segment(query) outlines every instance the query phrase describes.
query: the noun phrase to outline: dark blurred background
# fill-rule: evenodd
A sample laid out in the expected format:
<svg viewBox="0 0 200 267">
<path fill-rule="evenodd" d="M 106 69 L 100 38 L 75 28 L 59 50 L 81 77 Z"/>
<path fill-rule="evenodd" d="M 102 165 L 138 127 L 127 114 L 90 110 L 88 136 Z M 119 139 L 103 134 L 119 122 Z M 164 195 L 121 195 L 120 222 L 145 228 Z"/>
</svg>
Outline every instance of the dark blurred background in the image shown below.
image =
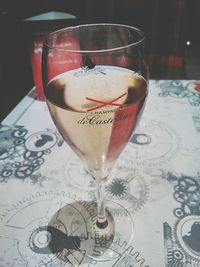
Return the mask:
<svg viewBox="0 0 200 267">
<path fill-rule="evenodd" d="M 142 29 L 146 35 L 146 50 L 150 67 L 150 79 L 194 79 L 198 80 L 200 76 L 200 49 L 199 24 L 200 0 L 122 0 L 82 0 L 1 0 L 0 3 L 0 102 L 0 121 L 4 118 L 20 100 L 34 85 L 33 81 L 28 44 L 31 36 L 37 32 L 52 28 L 52 30 L 66 26 L 86 23 L 107 22 L 131 25 Z M 54 21 L 41 21 L 33 22 L 24 20 L 30 17 L 46 12 L 51 11 L 64 12 L 75 16 L 77 18 Z"/>
</svg>

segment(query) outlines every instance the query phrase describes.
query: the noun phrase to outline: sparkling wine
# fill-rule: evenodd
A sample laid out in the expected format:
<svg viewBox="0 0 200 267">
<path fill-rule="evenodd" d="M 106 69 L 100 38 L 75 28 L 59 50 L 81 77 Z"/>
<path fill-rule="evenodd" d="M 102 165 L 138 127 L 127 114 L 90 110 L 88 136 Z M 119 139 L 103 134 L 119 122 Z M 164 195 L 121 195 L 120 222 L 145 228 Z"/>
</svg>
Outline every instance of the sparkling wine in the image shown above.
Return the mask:
<svg viewBox="0 0 200 267">
<path fill-rule="evenodd" d="M 52 117 L 55 124 L 65 140 L 71 147 L 83 160 L 93 176 L 97 179 L 105 178 L 108 174 L 110 169 L 124 147 L 127 143 L 133 131 L 145 100 L 147 93 L 147 82 L 142 76 L 132 71 L 123 68 L 108 66 L 96 66 L 92 69 L 84 69 L 80 68 L 73 71 L 66 72 L 56 77 L 49 82 L 45 90 L 46 99 Z"/>
</svg>

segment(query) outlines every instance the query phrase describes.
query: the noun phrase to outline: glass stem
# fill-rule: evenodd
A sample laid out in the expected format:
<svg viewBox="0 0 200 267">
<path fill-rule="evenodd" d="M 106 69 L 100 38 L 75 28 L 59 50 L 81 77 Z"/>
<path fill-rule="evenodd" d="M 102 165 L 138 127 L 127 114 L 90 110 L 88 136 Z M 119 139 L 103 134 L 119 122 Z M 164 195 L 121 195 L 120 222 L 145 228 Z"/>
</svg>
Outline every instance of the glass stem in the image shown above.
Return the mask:
<svg viewBox="0 0 200 267">
<path fill-rule="evenodd" d="M 103 229 L 103 228 L 107 227 L 108 223 L 106 216 L 105 204 L 104 203 L 105 185 L 105 181 L 103 180 L 99 180 L 101 181 L 96 182 L 97 194 L 97 221 L 96 223 L 98 227 Z"/>
</svg>

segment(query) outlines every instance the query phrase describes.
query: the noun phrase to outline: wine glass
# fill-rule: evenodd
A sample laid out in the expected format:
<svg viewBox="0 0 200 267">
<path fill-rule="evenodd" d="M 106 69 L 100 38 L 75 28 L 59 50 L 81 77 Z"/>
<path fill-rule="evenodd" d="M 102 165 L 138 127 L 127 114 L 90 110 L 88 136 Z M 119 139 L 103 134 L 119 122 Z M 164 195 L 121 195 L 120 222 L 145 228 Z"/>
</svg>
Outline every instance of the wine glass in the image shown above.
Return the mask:
<svg viewBox="0 0 200 267">
<path fill-rule="evenodd" d="M 131 216 L 127 211 L 129 219 L 126 218 L 126 231 L 124 231 L 124 217 L 121 221 L 119 216 L 112 213 L 117 206 L 121 209 L 125 208 L 113 201 L 106 201 L 106 208 L 104 198 L 105 184 L 111 171 L 119 156 L 131 137 L 142 112 L 148 90 L 148 69 L 144 54 L 144 35 L 142 31 L 130 26 L 114 24 L 89 24 L 65 28 L 51 33 L 44 40 L 42 64 L 44 91 L 49 111 L 57 128 L 67 143 L 83 162 L 85 167 L 95 182 L 97 194 L 96 221 L 91 227 L 100 236 L 106 236 L 111 244 L 116 236 L 126 236 L 126 244 L 132 243 L 133 235 L 133 222 Z M 105 253 L 105 241 L 104 246 L 101 250 L 101 258 Z"/>
</svg>

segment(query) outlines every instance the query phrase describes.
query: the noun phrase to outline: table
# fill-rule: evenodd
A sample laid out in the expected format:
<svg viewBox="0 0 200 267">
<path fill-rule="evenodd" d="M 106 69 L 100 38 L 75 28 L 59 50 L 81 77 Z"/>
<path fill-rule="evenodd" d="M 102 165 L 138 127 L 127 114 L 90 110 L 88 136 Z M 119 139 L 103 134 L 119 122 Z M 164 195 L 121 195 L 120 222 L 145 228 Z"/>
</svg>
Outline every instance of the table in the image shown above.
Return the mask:
<svg viewBox="0 0 200 267">
<path fill-rule="evenodd" d="M 150 80 L 149 95 L 143 117 L 136 131 L 117 163 L 106 186 L 106 198 L 121 204 L 130 213 L 134 223 L 134 239 L 132 244 L 127 244 L 123 241 L 123 237 L 119 238 L 110 249 L 115 256 L 112 261 L 99 262 L 86 257 L 87 247 L 79 251 L 70 246 L 67 241 L 71 221 L 63 223 L 62 217 L 55 217 L 56 212 L 65 205 L 69 204 L 68 219 L 77 201 L 94 199 L 95 195 L 94 183 L 89 178 L 81 163 L 57 132 L 48 112 L 45 102 L 38 101 L 34 89 L 23 99 L 1 124 L 0 135 L 0 266 L 34 267 L 55 266 L 135 266 L 149 267 L 176 266 L 200 266 L 200 108 L 200 82 L 188 80 Z M 46 228 L 49 223 L 54 215 L 54 233 Z M 90 238 L 90 248 L 95 250 L 96 242 Z M 54 250 L 49 250 L 47 245 L 51 242 L 55 242 Z M 126 231 L 126 218 L 124 214 L 124 231 Z M 120 214 L 121 210 L 115 209 L 116 215 Z"/>
</svg>

